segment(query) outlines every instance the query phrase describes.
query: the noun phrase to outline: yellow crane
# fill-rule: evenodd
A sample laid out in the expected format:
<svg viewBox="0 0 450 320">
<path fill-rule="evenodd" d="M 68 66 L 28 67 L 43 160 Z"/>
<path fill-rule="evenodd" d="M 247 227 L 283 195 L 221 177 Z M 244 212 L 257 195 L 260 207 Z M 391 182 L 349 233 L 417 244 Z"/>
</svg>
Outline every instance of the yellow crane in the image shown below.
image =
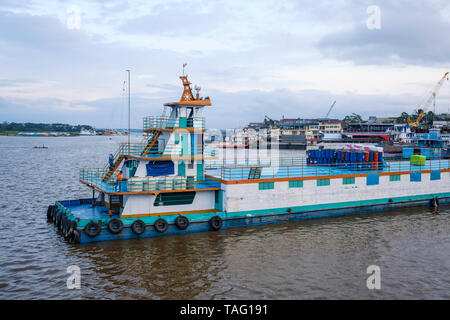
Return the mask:
<svg viewBox="0 0 450 320">
<path fill-rule="evenodd" d="M 407 123 L 408 121 L 408 126 L 413 127 L 417 127 L 424 116 L 427 110 L 432 103 L 435 99 L 437 94 L 439 91 L 445 80 L 446 79 L 448 80 L 447 75 L 448 77 L 449 72 L 446 72 L 444 75 L 437 84 L 433 91 L 431 95 L 425 103 L 423 108 L 422 111 L 414 122 L 408 116 Z"/>
</svg>

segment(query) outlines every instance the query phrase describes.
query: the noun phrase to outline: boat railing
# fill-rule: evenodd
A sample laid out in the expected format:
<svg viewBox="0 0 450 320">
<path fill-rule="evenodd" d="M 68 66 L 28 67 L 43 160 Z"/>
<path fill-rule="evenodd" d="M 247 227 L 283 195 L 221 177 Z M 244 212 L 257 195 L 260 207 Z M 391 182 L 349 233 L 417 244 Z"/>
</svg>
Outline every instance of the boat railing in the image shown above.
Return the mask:
<svg viewBox="0 0 450 320">
<path fill-rule="evenodd" d="M 97 168 L 82 168 L 79 173 L 81 182 L 86 183 L 106 192 L 144 192 L 165 191 L 180 190 L 195 189 L 216 188 L 220 187 L 220 183 L 212 180 L 195 180 L 190 178 L 179 176 L 144 177 L 134 177 L 127 179 L 117 181 L 115 176 L 111 177 L 110 183 L 105 183 L 101 181 L 106 171 L 105 169 Z"/>
<path fill-rule="evenodd" d="M 234 159 L 230 160 L 224 159 L 209 159 L 205 160 L 205 169 L 213 169 L 225 167 L 241 167 L 272 166 L 279 166 L 306 165 L 306 158 L 295 157 L 285 157 L 287 158 L 280 157 L 282 158 L 254 159 L 249 158 L 241 159 Z"/>
<path fill-rule="evenodd" d="M 309 164 L 287 165 L 255 166 L 244 166 L 220 167 L 220 178 L 223 180 L 241 180 L 264 179 L 289 178 L 320 177 L 340 176 L 349 175 L 385 173 L 397 173 L 419 171 L 429 171 L 450 169 L 450 159 L 441 159 L 437 160 L 427 160 L 424 165 L 415 165 L 408 161 L 376 162 L 351 163 L 341 164 Z M 255 176 L 255 167 L 260 167 L 260 174 Z"/>
<path fill-rule="evenodd" d="M 144 117 L 143 122 L 143 130 L 156 130 L 173 129 L 192 128 L 200 130 L 205 130 L 205 117 L 176 117 L 178 118 L 163 116 L 147 116 L 149 117 Z"/>
<path fill-rule="evenodd" d="M 198 155 L 203 155 L 203 145 L 183 145 L 179 143 L 177 144 L 155 144 L 149 149 L 147 149 L 147 145 L 144 143 L 135 143 L 131 144 L 125 143 L 121 143 L 113 156 L 113 163 L 115 164 L 118 160 L 120 156 L 125 156 L 140 158 L 150 158 L 162 156 L 175 156 Z M 109 170 L 109 163 L 105 165 L 104 170 Z"/>
<path fill-rule="evenodd" d="M 80 181 L 87 183 L 95 184 L 99 184 L 102 180 L 108 170 L 107 168 L 81 168 L 79 172 L 79 177 Z M 116 181 L 116 177 L 112 176 L 109 180 L 110 183 L 115 183 Z"/>
<path fill-rule="evenodd" d="M 167 176 L 165 177 L 152 177 L 132 178 L 128 180 L 127 189 L 128 192 L 145 192 L 147 191 L 151 192 L 156 191 L 165 191 L 184 190 L 195 189 L 216 188 L 220 188 L 220 183 L 210 180 L 199 181 L 180 176 Z"/>
</svg>

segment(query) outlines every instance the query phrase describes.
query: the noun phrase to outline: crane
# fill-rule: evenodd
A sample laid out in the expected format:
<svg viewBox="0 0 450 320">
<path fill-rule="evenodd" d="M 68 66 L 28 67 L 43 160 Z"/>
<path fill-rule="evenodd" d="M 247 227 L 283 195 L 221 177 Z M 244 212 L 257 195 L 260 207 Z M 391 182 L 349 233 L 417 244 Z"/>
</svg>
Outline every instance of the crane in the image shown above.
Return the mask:
<svg viewBox="0 0 450 320">
<path fill-rule="evenodd" d="M 336 102 L 335 100 L 332 104 L 325 117 L 325 119 L 327 119 L 334 106 L 336 103 Z"/>
<path fill-rule="evenodd" d="M 417 127 L 424 116 L 427 110 L 434 100 L 445 80 L 446 79 L 448 80 L 447 75 L 448 77 L 449 72 L 446 72 L 444 75 L 437 84 L 432 92 L 431 96 L 429 97 L 425 103 L 423 108 L 422 111 L 414 122 L 412 121 L 410 117 L 408 117 L 407 121 L 407 125 L 411 127 Z"/>
<path fill-rule="evenodd" d="M 277 125 L 278 121 L 274 120 L 270 118 L 266 115 L 265 116 L 264 122 L 267 126 L 268 125 L 272 127 Z"/>
</svg>

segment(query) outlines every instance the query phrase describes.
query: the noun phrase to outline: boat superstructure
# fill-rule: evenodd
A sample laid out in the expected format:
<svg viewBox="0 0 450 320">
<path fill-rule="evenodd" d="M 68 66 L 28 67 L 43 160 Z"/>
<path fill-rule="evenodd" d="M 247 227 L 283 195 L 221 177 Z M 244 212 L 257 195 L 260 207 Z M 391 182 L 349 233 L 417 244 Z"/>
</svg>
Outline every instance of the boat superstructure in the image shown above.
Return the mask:
<svg viewBox="0 0 450 320">
<path fill-rule="evenodd" d="M 205 119 L 202 115 L 204 109 L 213 106 L 209 97 L 201 98 L 198 91 L 194 96 L 188 76 L 180 76 L 184 90 L 179 101 L 164 104 L 164 111 L 161 116 L 150 116 L 143 119 L 144 138 L 142 143 L 122 143 L 104 168 L 80 168 L 80 182 L 92 189 L 93 198 L 59 201 L 48 208 L 47 216 L 58 228 L 66 239 L 75 243 L 147 237 L 224 229 L 234 227 L 265 224 L 377 211 L 400 206 L 429 205 L 450 202 L 450 161 L 439 158 L 426 160 L 418 166 L 407 159 L 399 161 L 387 161 L 380 155 L 345 157 L 345 153 L 323 150 L 314 153 L 314 162 L 301 158 L 284 158 L 276 157 L 235 160 L 207 159 L 204 141 Z"/>
</svg>

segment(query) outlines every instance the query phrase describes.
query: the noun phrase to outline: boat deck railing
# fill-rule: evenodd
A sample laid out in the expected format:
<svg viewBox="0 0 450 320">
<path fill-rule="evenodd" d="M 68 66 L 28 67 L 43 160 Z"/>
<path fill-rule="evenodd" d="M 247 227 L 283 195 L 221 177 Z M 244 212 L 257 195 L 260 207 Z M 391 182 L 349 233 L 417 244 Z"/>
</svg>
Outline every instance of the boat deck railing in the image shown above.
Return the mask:
<svg viewBox="0 0 450 320">
<path fill-rule="evenodd" d="M 120 156 L 127 156 L 139 158 L 151 158 L 165 156 L 174 156 L 195 155 L 199 155 L 203 154 L 203 149 L 202 145 L 187 145 L 183 147 L 181 143 L 175 144 L 156 144 L 152 146 L 149 150 L 146 150 L 147 145 L 144 143 L 135 143 L 131 144 L 125 143 L 121 143 L 118 149 L 114 155 L 114 164 Z M 105 166 L 106 170 L 109 165 Z"/>
<path fill-rule="evenodd" d="M 174 129 L 193 128 L 199 130 L 205 130 L 205 117 L 192 117 L 194 118 L 180 117 L 174 118 L 166 116 L 148 116 L 143 119 L 143 130 L 157 130 Z"/>
<path fill-rule="evenodd" d="M 106 171 L 105 169 L 97 168 L 80 168 L 79 178 L 81 182 L 87 184 L 100 190 L 108 193 L 125 192 L 144 192 L 169 191 L 195 189 L 200 189 L 219 188 L 221 183 L 207 179 L 200 181 L 180 176 L 143 177 L 142 178 L 136 177 L 118 181 L 115 176 L 111 177 L 108 183 L 101 181 Z"/>
<path fill-rule="evenodd" d="M 450 160 L 442 160 L 427 160 L 424 165 L 413 165 L 408 161 L 374 162 L 339 164 L 305 164 L 261 166 L 242 166 L 224 167 L 208 170 L 207 175 L 227 181 L 238 180 L 267 179 L 288 178 L 325 177 L 362 174 L 381 173 L 389 173 L 419 171 L 426 171 L 450 169 Z M 255 170 L 260 170 L 256 176 Z"/>
<path fill-rule="evenodd" d="M 226 159 L 209 159 L 205 160 L 205 168 L 208 169 L 227 167 L 231 168 L 236 167 L 247 167 L 270 166 L 283 166 L 306 165 L 306 158 L 295 157 L 280 157 L 282 158 L 252 159 L 247 158 L 243 159 L 234 159 L 230 160 Z"/>
</svg>

